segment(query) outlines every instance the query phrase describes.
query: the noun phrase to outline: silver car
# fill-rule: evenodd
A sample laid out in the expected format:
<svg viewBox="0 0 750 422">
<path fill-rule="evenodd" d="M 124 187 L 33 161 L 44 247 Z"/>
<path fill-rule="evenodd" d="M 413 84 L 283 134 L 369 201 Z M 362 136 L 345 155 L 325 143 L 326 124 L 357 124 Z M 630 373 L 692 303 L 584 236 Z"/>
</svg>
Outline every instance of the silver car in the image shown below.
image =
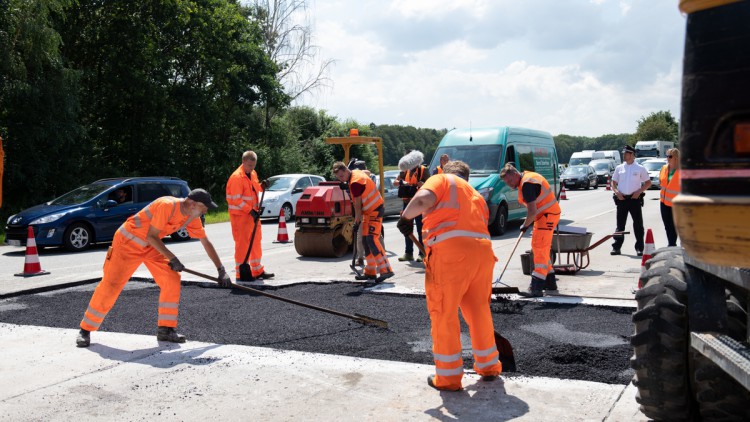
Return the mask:
<svg viewBox="0 0 750 422">
<path fill-rule="evenodd" d="M 384 172 L 384 200 L 385 216 L 399 215 L 403 208 L 403 200 L 398 197 L 398 188 L 393 185 L 393 183 L 398 176 L 399 172 L 398 170 L 390 170 Z M 372 173 L 370 176 L 375 182 L 379 190 L 380 187 L 380 181 L 379 177 L 376 173 Z"/>
</svg>

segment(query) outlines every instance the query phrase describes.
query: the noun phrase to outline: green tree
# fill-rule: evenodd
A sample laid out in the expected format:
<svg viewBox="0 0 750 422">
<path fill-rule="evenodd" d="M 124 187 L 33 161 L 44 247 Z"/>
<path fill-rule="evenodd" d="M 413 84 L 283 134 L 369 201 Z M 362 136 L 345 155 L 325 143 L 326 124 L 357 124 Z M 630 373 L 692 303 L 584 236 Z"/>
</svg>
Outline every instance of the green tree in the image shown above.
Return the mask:
<svg viewBox="0 0 750 422">
<path fill-rule="evenodd" d="M 679 126 L 677 120 L 673 117 L 669 111 L 658 111 L 651 114 L 638 120 L 638 124 L 636 132 L 633 137 L 633 144 L 639 141 L 658 140 L 678 142 L 678 136 Z"/>
</svg>

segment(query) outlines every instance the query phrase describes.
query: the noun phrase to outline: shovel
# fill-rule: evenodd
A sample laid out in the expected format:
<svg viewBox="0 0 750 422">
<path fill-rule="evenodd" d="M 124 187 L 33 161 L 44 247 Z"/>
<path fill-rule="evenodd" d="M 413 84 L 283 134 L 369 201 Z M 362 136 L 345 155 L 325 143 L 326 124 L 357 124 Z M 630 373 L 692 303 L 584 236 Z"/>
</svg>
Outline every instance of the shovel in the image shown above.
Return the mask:
<svg viewBox="0 0 750 422">
<path fill-rule="evenodd" d="M 358 245 L 357 237 L 359 228 L 359 224 L 354 223 L 353 228 L 352 236 L 353 240 L 353 244 L 352 261 L 349 267 L 354 271 L 356 275 L 361 277 L 362 273 L 356 266 L 356 260 L 358 251 L 357 250 L 357 243 Z"/>
<path fill-rule="evenodd" d="M 240 276 L 240 280 L 245 281 L 250 281 L 254 280 L 254 279 L 250 265 L 248 263 L 249 256 L 251 252 L 253 246 L 255 234 L 259 224 L 260 212 L 264 198 L 265 190 L 263 190 L 261 194 L 261 198 L 258 207 L 259 210 L 258 217 L 254 219 L 255 221 L 254 227 L 251 235 L 249 247 L 243 262 L 239 267 Z"/>
<path fill-rule="evenodd" d="M 351 319 L 361 324 L 374 326 L 388 329 L 388 322 L 357 314 L 351 315 L 341 312 L 297 301 L 268 293 L 232 282 L 231 288 L 244 291 L 260 295 L 285 302 L 300 306 L 319 311 L 347 318 Z M 183 271 L 218 283 L 218 278 L 186 268 L 184 268 Z"/>
</svg>

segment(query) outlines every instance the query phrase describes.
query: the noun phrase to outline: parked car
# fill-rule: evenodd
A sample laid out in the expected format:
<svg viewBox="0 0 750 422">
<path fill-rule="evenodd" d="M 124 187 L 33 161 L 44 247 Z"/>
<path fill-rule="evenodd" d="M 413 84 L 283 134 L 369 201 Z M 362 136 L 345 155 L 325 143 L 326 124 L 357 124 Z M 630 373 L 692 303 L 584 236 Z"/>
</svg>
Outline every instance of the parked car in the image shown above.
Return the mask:
<svg viewBox="0 0 750 422">
<path fill-rule="evenodd" d="M 591 187 L 598 188 L 597 174 L 593 167 L 589 165 L 576 165 L 574 166 L 569 166 L 561 176 L 561 181 L 567 189 L 571 189 L 578 188 L 587 189 Z"/>
<path fill-rule="evenodd" d="M 262 217 L 274 217 L 278 219 L 281 210 L 284 210 L 285 221 L 290 221 L 294 216 L 294 212 L 298 200 L 305 189 L 310 186 L 315 186 L 319 183 L 326 180 L 323 177 L 310 174 L 284 174 L 268 178 L 268 186 L 266 189 L 263 200 L 263 205 L 264 209 Z"/>
<path fill-rule="evenodd" d="M 28 227 L 33 226 L 36 244 L 41 247 L 50 246 L 62 246 L 71 251 L 82 251 L 88 248 L 91 244 L 111 241 L 115 232 L 125 220 L 159 197 L 165 196 L 186 197 L 191 190 L 186 181 L 174 177 L 139 177 L 135 178 L 117 178 L 103 179 L 80 187 L 48 202 L 29 208 L 9 217 L 6 227 L 6 243 L 13 246 L 26 246 Z M 184 229 L 171 235 L 174 240 L 189 240 L 188 232 Z"/>
<path fill-rule="evenodd" d="M 608 179 L 611 177 L 617 164 L 614 160 L 610 159 L 596 159 L 598 160 L 593 160 L 588 164 L 593 167 L 597 175 L 597 182 L 600 184 L 606 184 Z"/>
<path fill-rule="evenodd" d="M 651 159 L 653 159 L 653 157 L 637 157 L 639 158 L 635 158 L 635 162 L 639 164 L 643 164 L 644 161 Z"/>
<path fill-rule="evenodd" d="M 399 172 L 398 170 L 390 170 L 384 172 L 384 216 L 399 215 L 403 208 L 403 200 L 398 197 L 398 188 L 393 185 L 393 183 L 398 176 Z M 370 176 L 375 182 L 379 190 L 380 182 L 378 175 L 373 173 Z"/>
<path fill-rule="evenodd" d="M 659 177 L 661 169 L 667 163 L 666 159 L 652 159 L 645 160 L 641 165 L 645 167 L 649 174 L 652 184 L 651 189 L 660 189 L 660 182 Z"/>
</svg>

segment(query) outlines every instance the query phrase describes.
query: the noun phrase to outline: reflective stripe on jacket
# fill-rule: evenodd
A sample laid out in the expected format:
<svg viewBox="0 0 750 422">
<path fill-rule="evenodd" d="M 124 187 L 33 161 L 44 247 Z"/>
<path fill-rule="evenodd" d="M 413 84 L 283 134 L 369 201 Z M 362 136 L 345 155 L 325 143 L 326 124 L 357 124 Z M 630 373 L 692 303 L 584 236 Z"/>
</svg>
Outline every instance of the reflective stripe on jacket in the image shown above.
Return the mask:
<svg viewBox="0 0 750 422">
<path fill-rule="evenodd" d="M 560 214 L 561 212 L 558 202 L 550 185 L 544 177 L 537 173 L 529 171 L 524 171 L 518 188 L 519 193 L 518 198 L 519 203 L 525 206 L 527 205 L 523 199 L 522 188 L 525 183 L 532 183 L 541 185 L 541 190 L 540 195 L 536 198 L 537 214 L 536 219 L 541 218 L 543 214 L 549 213 L 556 214 Z"/>
<path fill-rule="evenodd" d="M 156 199 L 137 213 L 126 220 L 119 228 L 117 233 L 136 244 L 142 247 L 150 246 L 147 240 L 147 235 L 149 230 L 152 226 L 160 229 L 159 236 L 161 238 L 171 234 L 181 229 L 188 229 L 192 237 L 199 238 L 205 237 L 205 233 L 200 219 L 196 219 L 183 215 L 180 209 L 181 199 L 174 197 L 169 196 Z"/>
<path fill-rule="evenodd" d="M 423 236 L 425 246 L 431 246 L 448 239 L 456 237 L 467 237 L 485 239 L 490 239 L 488 224 L 489 212 L 485 201 L 479 193 L 464 180 L 454 175 L 445 173 L 432 176 L 422 187 L 429 190 L 438 197 L 436 204 L 429 210 L 423 214 Z"/>
<path fill-rule="evenodd" d="M 356 183 L 365 185 L 364 191 L 361 196 L 362 202 L 362 209 L 363 213 L 374 212 L 378 207 L 384 203 L 384 201 L 374 182 L 361 170 L 352 170 L 349 182 L 351 184 Z"/>
<path fill-rule="evenodd" d="M 660 182 L 660 201 L 671 208 L 674 197 L 680 193 L 681 188 L 680 173 L 679 169 L 676 169 L 670 181 L 668 177 L 669 172 L 667 164 L 662 167 L 659 178 Z"/>
<path fill-rule="evenodd" d="M 251 172 L 252 178 L 248 178 L 241 164 L 230 176 L 227 182 L 226 189 L 226 198 L 228 206 L 228 213 L 238 215 L 248 215 L 252 209 L 257 209 L 259 198 L 256 194 L 262 191 L 255 169 Z"/>
</svg>

